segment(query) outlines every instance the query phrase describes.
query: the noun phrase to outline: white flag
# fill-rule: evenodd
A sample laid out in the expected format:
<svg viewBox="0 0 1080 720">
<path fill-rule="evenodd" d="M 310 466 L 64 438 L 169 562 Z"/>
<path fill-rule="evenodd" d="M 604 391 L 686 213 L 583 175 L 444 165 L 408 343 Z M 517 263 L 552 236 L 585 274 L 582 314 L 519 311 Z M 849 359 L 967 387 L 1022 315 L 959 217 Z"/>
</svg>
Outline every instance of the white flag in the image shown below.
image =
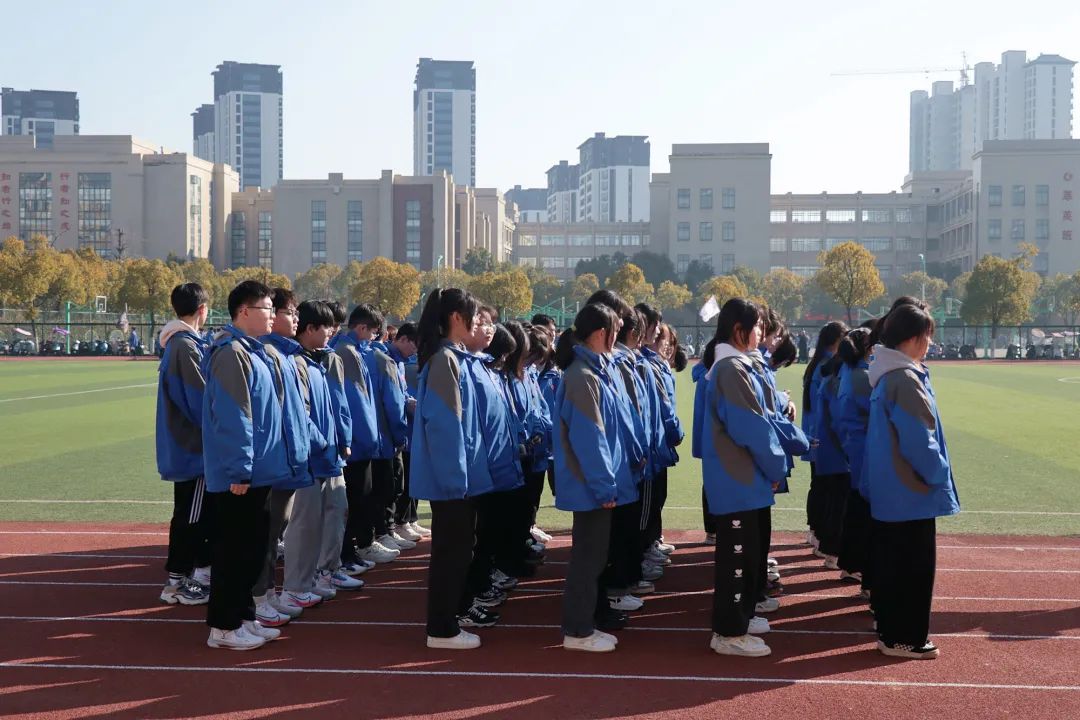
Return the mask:
<svg viewBox="0 0 1080 720">
<path fill-rule="evenodd" d="M 714 296 L 710 296 L 708 300 L 704 304 L 699 311 L 699 316 L 702 322 L 709 322 L 720 313 L 720 308 Z"/>
</svg>

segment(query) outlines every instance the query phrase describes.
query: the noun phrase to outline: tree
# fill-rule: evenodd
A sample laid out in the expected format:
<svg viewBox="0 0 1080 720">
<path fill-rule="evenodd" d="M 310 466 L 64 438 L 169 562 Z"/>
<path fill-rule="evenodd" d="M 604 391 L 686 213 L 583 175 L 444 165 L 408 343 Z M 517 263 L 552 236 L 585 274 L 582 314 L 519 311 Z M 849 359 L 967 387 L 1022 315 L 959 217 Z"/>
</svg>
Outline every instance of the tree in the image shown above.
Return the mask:
<svg viewBox="0 0 1080 720">
<path fill-rule="evenodd" d="M 15 237 L 9 237 L 0 247 L 0 295 L 7 304 L 25 308 L 29 311 L 32 320 L 36 320 L 38 307 L 47 295 L 57 272 L 57 259 L 59 254 L 48 245 L 48 241 L 43 237 L 33 237 L 28 244 Z"/>
<path fill-rule="evenodd" d="M 91 304 L 98 295 L 108 296 L 110 288 L 110 266 L 118 263 L 104 261 L 92 248 L 85 247 L 73 253 L 79 267 L 79 271 L 85 290 L 85 298 L 83 304 Z"/>
<path fill-rule="evenodd" d="M 470 283 L 469 290 L 480 299 L 496 308 L 501 315 L 504 311 L 515 315 L 524 314 L 530 311 L 533 305 L 533 293 L 526 273 L 519 268 L 504 273 L 487 272 L 473 278 Z"/>
<path fill-rule="evenodd" d="M 341 267 L 335 264 L 323 263 L 314 266 L 307 271 L 297 275 L 294 287 L 295 292 L 304 300 L 327 300 L 338 299 L 345 295 L 336 293 L 335 282 L 343 271 Z"/>
<path fill-rule="evenodd" d="M 420 293 L 420 274 L 412 265 L 396 262 L 384 257 L 377 257 L 360 265 L 357 281 L 349 290 L 349 297 L 352 302 L 372 304 L 385 313 L 404 319 L 415 305 Z"/>
<path fill-rule="evenodd" d="M 228 295 L 233 286 L 226 275 L 218 272 L 211 262 L 203 258 L 196 258 L 171 265 L 173 269 L 180 274 L 183 282 L 190 282 L 197 283 L 206 290 L 210 297 L 209 307 L 227 313 L 227 301 Z"/>
<path fill-rule="evenodd" d="M 929 275 L 920 270 L 908 273 L 900 277 L 894 288 L 892 288 L 892 294 L 898 297 L 904 295 L 922 299 L 933 308 L 940 305 L 949 285 L 943 280 Z"/>
<path fill-rule="evenodd" d="M 657 287 L 665 281 L 676 281 L 675 266 L 667 255 L 642 250 L 634 254 L 629 261 L 636 265 L 642 270 L 646 281 Z"/>
<path fill-rule="evenodd" d="M 1030 320 L 1031 305 L 1038 288 L 1039 276 L 1029 271 L 1030 259 L 1034 254 L 1022 245 L 1020 254 L 1009 260 L 992 255 L 984 255 L 976 265 L 967 283 L 964 303 L 960 313 L 964 321 L 971 324 L 985 324 L 991 327 L 991 340 L 997 337 L 998 328 L 1004 324 L 1019 324 Z"/>
<path fill-rule="evenodd" d="M 118 300 L 132 311 L 150 314 L 152 329 L 156 324 L 156 314 L 167 312 L 170 306 L 170 297 L 172 289 L 181 282 L 181 277 L 163 261 L 143 258 L 124 260 L 123 277 L 118 293 Z"/>
<path fill-rule="evenodd" d="M 742 282 L 747 288 L 749 295 L 753 296 L 760 295 L 762 291 L 763 276 L 756 270 L 748 266 L 742 265 L 735 266 L 731 274 Z"/>
<path fill-rule="evenodd" d="M 1080 273 L 1071 276 L 1063 273 L 1059 273 L 1054 276 L 1045 278 L 1040 285 L 1034 301 L 1032 315 L 1037 318 L 1041 316 L 1049 321 L 1056 317 L 1069 326 L 1074 323 L 1075 317 L 1074 300 L 1080 292 L 1080 288 L 1077 284 Z"/>
<path fill-rule="evenodd" d="M 531 267 L 522 268 L 528 279 L 533 292 L 533 304 L 537 306 L 548 306 L 564 295 L 564 287 L 562 282 L 552 274 L 541 268 Z"/>
<path fill-rule="evenodd" d="M 818 257 L 820 269 L 815 276 L 815 281 L 829 297 L 845 308 L 848 324 L 853 322 L 853 308 L 864 306 L 884 293 L 885 289 L 877 269 L 874 264 L 874 256 L 864 247 L 854 242 L 848 241 L 820 253 Z"/>
<path fill-rule="evenodd" d="M 739 279 L 732 275 L 713 277 L 700 285 L 698 289 L 698 298 L 701 303 L 706 302 L 710 296 L 714 296 L 719 306 L 723 306 L 728 300 L 737 297 L 749 297 L 749 290 Z"/>
<path fill-rule="evenodd" d="M 689 262 L 686 270 L 683 275 L 683 283 L 692 290 L 699 288 L 701 284 L 709 280 L 714 277 L 715 273 L 712 266 L 699 260 L 693 260 Z"/>
<path fill-rule="evenodd" d="M 490 251 L 482 247 L 473 247 L 466 252 L 462 264 L 462 268 L 468 275 L 478 275 L 487 272 L 493 272 L 495 268 L 495 263 Z"/>
<path fill-rule="evenodd" d="M 761 280 L 761 292 L 767 304 L 771 308 L 790 324 L 800 318 L 800 311 L 804 305 L 804 291 L 806 283 L 804 278 L 785 268 L 780 268 L 769 271 Z"/>
<path fill-rule="evenodd" d="M 227 272 L 225 277 L 226 295 L 238 284 L 246 280 L 255 280 L 271 288 L 281 287 L 287 289 L 291 289 L 291 282 L 286 275 L 275 273 L 267 268 L 254 266 L 256 267 L 242 267 L 233 269 Z"/>
<path fill-rule="evenodd" d="M 425 297 L 433 289 L 437 287 L 444 288 L 467 288 L 471 278 L 469 274 L 460 269 L 451 267 L 442 267 L 436 269 L 425 271 L 420 274 L 421 295 Z"/>
<path fill-rule="evenodd" d="M 621 252 L 617 252 L 613 255 L 609 255 L 605 254 L 592 259 L 579 261 L 575 269 L 575 275 L 591 274 L 595 275 L 598 279 L 600 283 L 605 283 L 612 274 L 620 267 L 628 262 L 627 256 Z"/>
<path fill-rule="evenodd" d="M 352 259 L 344 268 L 335 279 L 332 289 L 333 293 L 333 297 L 345 303 L 348 303 L 352 289 L 360 280 L 362 267 L 362 263 Z"/>
<path fill-rule="evenodd" d="M 638 266 L 632 263 L 626 263 L 617 269 L 607 280 L 605 287 L 617 293 L 625 300 L 632 305 L 641 302 L 649 302 L 653 300 L 654 292 L 654 287 L 646 281 L 644 274 Z"/>
<path fill-rule="evenodd" d="M 584 305 L 588 298 L 600 289 L 600 285 L 598 277 L 591 273 L 586 273 L 577 276 L 571 283 L 569 294 L 571 300 Z"/>
<path fill-rule="evenodd" d="M 689 289 L 682 285 L 673 282 L 669 280 L 664 280 L 656 290 L 655 297 L 657 303 L 662 309 L 671 311 L 680 309 L 686 305 L 693 299 L 693 295 Z"/>
<path fill-rule="evenodd" d="M 966 296 L 967 285 L 971 277 L 971 270 L 959 275 L 952 280 L 949 285 L 948 295 L 953 298 L 962 302 Z"/>
</svg>

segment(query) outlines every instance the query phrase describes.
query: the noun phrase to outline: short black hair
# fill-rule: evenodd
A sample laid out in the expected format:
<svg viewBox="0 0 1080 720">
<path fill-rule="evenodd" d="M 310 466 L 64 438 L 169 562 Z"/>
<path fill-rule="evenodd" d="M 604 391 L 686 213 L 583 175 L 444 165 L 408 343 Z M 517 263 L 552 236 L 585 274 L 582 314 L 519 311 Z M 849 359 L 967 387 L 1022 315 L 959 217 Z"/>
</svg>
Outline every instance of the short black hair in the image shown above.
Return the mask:
<svg viewBox="0 0 1080 720">
<path fill-rule="evenodd" d="M 350 329 L 362 324 L 374 330 L 378 330 L 382 328 L 384 320 L 382 313 L 371 304 L 364 303 L 356 306 L 350 314 L 348 321 L 348 326 Z"/>
<path fill-rule="evenodd" d="M 407 322 L 398 327 L 396 338 L 399 339 L 406 339 L 417 342 L 419 336 L 417 326 L 413 323 Z"/>
<path fill-rule="evenodd" d="M 341 302 L 335 300 L 325 301 L 331 311 L 336 325 L 340 325 L 344 323 L 347 317 L 345 307 Z"/>
<path fill-rule="evenodd" d="M 333 327 L 336 323 L 332 312 L 327 303 L 322 301 L 304 301 L 298 307 L 298 316 L 297 335 L 301 334 L 310 327 Z"/>
<path fill-rule="evenodd" d="M 931 335 L 935 332 L 935 322 L 925 306 L 910 304 L 900 304 L 893 307 L 884 319 L 884 326 L 880 335 L 881 342 L 888 348 L 894 349 L 904 342 L 913 338 Z"/>
<path fill-rule="evenodd" d="M 198 283 L 190 282 L 178 285 L 173 289 L 170 298 L 172 307 L 177 317 L 188 317 L 194 315 L 202 305 L 209 305 L 209 293 Z"/>
<path fill-rule="evenodd" d="M 552 326 L 557 326 L 554 320 L 551 316 L 541 313 L 533 315 L 531 322 L 533 325 Z"/>
<path fill-rule="evenodd" d="M 655 307 L 647 303 L 642 302 L 636 305 L 635 309 L 642 313 L 645 317 L 649 327 L 660 324 L 663 320 L 663 316 L 661 311 Z"/>
<path fill-rule="evenodd" d="M 275 311 L 285 310 L 290 305 L 296 306 L 297 301 L 296 296 L 292 291 L 286 288 L 276 287 L 272 291 L 272 301 Z"/>
<path fill-rule="evenodd" d="M 255 280 L 245 280 L 238 284 L 230 293 L 228 297 L 228 310 L 232 319 L 236 318 L 241 308 L 252 303 L 272 296 L 273 291 L 267 286 Z"/>
<path fill-rule="evenodd" d="M 623 319 L 628 316 L 633 309 L 619 294 L 611 290 L 605 288 L 594 292 L 588 299 L 585 304 L 586 306 L 592 304 L 600 304 L 605 306 L 614 311 L 618 318 Z"/>
</svg>

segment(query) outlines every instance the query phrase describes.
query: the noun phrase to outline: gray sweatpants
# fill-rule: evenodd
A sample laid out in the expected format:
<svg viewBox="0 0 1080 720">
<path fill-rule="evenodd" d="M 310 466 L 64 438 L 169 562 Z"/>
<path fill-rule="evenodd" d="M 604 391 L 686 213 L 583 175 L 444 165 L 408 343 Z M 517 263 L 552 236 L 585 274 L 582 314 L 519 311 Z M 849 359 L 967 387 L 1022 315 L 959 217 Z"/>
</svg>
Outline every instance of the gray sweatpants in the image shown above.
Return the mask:
<svg viewBox="0 0 1080 720">
<path fill-rule="evenodd" d="M 281 536 L 282 529 L 288 519 L 292 499 L 295 491 L 274 489 L 269 494 L 268 500 L 269 510 L 269 527 L 267 549 L 255 584 L 252 589 L 252 597 L 257 598 L 263 596 L 275 586 L 275 575 L 277 543 Z"/>
<path fill-rule="evenodd" d="M 344 534 L 345 515 L 348 507 L 343 476 L 318 480 L 314 485 L 295 491 L 289 522 L 285 531 L 285 553 L 284 590 L 297 593 L 310 592 L 313 587 L 316 570 L 336 570 L 340 565 L 340 550 Z"/>
<path fill-rule="evenodd" d="M 594 631 L 594 618 L 597 610 L 606 599 L 599 596 L 600 579 L 607 563 L 613 510 L 601 508 L 589 511 L 577 511 L 573 513 L 573 521 L 571 555 L 564 589 L 562 627 L 564 635 L 579 638 L 589 637 Z"/>
</svg>

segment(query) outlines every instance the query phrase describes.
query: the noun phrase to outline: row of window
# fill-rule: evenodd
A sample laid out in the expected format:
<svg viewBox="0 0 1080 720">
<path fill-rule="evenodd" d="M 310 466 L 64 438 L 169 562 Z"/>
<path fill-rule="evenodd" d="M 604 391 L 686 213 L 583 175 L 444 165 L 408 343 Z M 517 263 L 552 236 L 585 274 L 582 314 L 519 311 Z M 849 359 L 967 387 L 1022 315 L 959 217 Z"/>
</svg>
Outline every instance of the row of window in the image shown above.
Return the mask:
<svg viewBox="0 0 1080 720">
<path fill-rule="evenodd" d="M 915 238 L 905 237 L 892 238 L 888 237 L 873 237 L 869 238 L 800 238 L 770 238 L 770 251 L 775 252 L 818 252 L 831 249 L 845 242 L 856 242 L 872 252 L 878 252 L 889 251 L 894 249 L 898 252 L 912 252 L 922 250 L 921 241 Z"/>
<path fill-rule="evenodd" d="M 1021 241 L 1026 239 L 1026 224 L 1024 219 L 1012 219 L 1011 225 L 1010 239 Z M 1002 239 L 1003 224 L 1001 219 L 988 219 L 987 224 L 988 240 L 998 240 Z M 1035 240 L 1047 241 L 1050 237 L 1049 219 L 1042 218 L 1036 219 L 1035 234 Z"/>
<path fill-rule="evenodd" d="M 823 211 L 819 209 L 790 209 L 790 220 L 788 210 L 770 210 L 770 223 L 817 223 L 822 221 L 832 223 L 854 223 L 860 216 L 863 223 L 912 223 L 912 212 L 910 208 L 896 208 L 894 209 L 864 209 L 860 212 L 854 209 L 830 209 Z"/>
<path fill-rule="evenodd" d="M 596 234 L 598 235 L 539 235 L 539 246 L 639 246 L 649 244 L 649 235 L 634 234 L 616 235 Z M 525 247 L 537 246 L 538 236 L 531 234 L 519 234 L 517 241 L 518 246 Z"/>
<path fill-rule="evenodd" d="M 698 209 L 712 209 L 714 205 L 713 188 L 701 188 L 698 193 Z M 721 188 L 721 208 L 726 209 L 734 209 L 736 205 L 736 188 Z M 678 188 L 677 193 L 677 209 L 692 209 L 692 192 L 690 188 Z"/>
<path fill-rule="evenodd" d="M 999 185 L 988 185 L 987 189 L 988 205 L 992 207 L 1000 207 L 1003 203 L 1003 187 Z M 1026 185 L 1012 185 L 1011 190 L 1011 207 L 1024 207 L 1026 203 Z M 1049 185 L 1035 185 L 1035 206 L 1040 207 L 1049 207 Z"/>
<path fill-rule="evenodd" d="M 795 266 L 775 265 L 770 267 L 770 271 L 774 271 L 786 269 L 804 278 L 811 278 L 820 270 L 820 266 L 815 265 L 807 266 Z M 898 275 L 908 271 L 900 266 L 895 267 L 887 265 L 875 265 L 881 279 L 888 279 L 892 277 L 895 272 Z"/>
<path fill-rule="evenodd" d="M 710 242 L 714 240 L 713 222 L 698 222 L 698 240 L 704 242 Z M 735 222 L 731 221 L 725 221 L 721 223 L 721 240 L 725 242 L 734 242 L 736 238 Z M 676 229 L 676 240 L 685 242 L 691 240 L 691 223 L 687 222 L 678 222 Z"/>
<path fill-rule="evenodd" d="M 731 274 L 736 266 L 735 259 L 735 254 L 731 253 L 721 254 L 721 261 L 719 270 L 720 274 Z M 692 259 L 690 254 L 678 254 L 676 257 L 676 271 L 681 274 L 686 272 Z M 710 268 L 714 268 L 713 254 L 712 253 L 701 254 L 695 259 L 699 262 Z"/>
<path fill-rule="evenodd" d="M 89 247 L 104 255 L 111 251 L 111 173 L 79 173 L 75 175 L 74 217 L 70 206 L 74 200 L 67 195 L 71 188 L 68 172 L 60 174 L 58 211 L 54 213 L 54 191 L 51 173 L 20 173 L 18 177 L 17 210 L 10 209 L 10 186 L 6 177 L 4 181 L 4 200 L 0 207 L 0 238 L 17 230 L 18 235 L 25 240 L 34 235 L 52 236 L 55 229 L 56 237 L 73 230 L 77 233 L 76 247 Z M 201 218 L 201 192 L 197 197 L 193 195 L 191 212 L 194 220 L 197 208 Z M 195 223 L 199 226 L 190 230 L 201 245 L 202 233 L 201 223 Z"/>
<path fill-rule="evenodd" d="M 327 227 L 326 200 L 312 200 L 311 205 L 311 259 L 312 265 L 328 262 L 327 245 Z M 349 200 L 346 205 L 347 261 L 363 261 L 363 201 Z"/>
</svg>

